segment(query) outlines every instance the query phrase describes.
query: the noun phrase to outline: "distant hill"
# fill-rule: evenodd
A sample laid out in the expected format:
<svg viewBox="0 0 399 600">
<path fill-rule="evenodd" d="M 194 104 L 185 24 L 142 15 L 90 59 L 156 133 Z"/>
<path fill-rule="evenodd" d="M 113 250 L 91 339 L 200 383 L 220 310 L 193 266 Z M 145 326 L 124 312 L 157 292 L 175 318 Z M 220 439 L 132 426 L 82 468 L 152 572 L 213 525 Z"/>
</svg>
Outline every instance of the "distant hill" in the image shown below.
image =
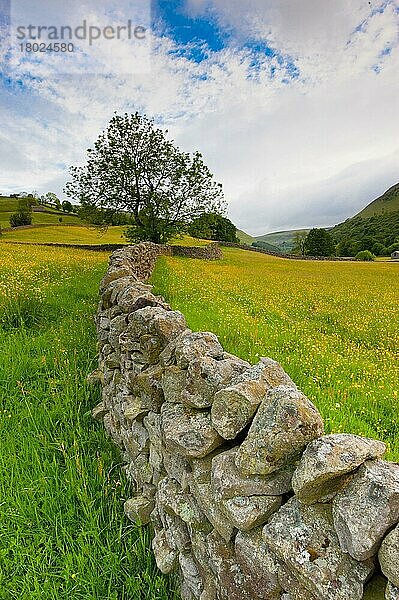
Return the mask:
<svg viewBox="0 0 399 600">
<path fill-rule="evenodd" d="M 368 218 L 379 215 L 386 214 L 399 211 L 399 183 L 393 186 L 386 191 L 383 195 L 373 201 L 368 205 L 354 217 Z"/>
<path fill-rule="evenodd" d="M 283 231 L 271 233 L 256 237 L 254 241 L 261 241 L 270 244 L 275 247 L 280 251 L 287 252 L 291 252 L 295 245 L 295 237 L 298 233 L 303 234 L 307 234 L 311 229 L 299 229 L 297 230 L 293 230 Z"/>
<path fill-rule="evenodd" d="M 246 244 L 251 245 L 255 240 L 255 238 L 245 232 L 241 230 L 237 229 L 237 236 L 242 244 Z"/>
<path fill-rule="evenodd" d="M 388 255 L 399 246 L 399 184 L 396 184 L 386 191 L 383 195 L 372 202 L 356 215 L 333 228 L 331 232 L 338 245 L 338 253 L 342 255 L 354 255 L 361 250 L 369 250 L 378 255 Z"/>
<path fill-rule="evenodd" d="M 61 212 L 50 207 L 38 205 L 32 207 L 32 224 L 53 224 L 62 222 L 64 224 L 76 224 L 81 223 L 80 219 L 75 215 Z M 8 196 L 0 196 L 0 228 L 8 228 L 10 224 L 9 220 L 11 215 L 18 210 L 19 198 L 12 198 Z"/>
</svg>

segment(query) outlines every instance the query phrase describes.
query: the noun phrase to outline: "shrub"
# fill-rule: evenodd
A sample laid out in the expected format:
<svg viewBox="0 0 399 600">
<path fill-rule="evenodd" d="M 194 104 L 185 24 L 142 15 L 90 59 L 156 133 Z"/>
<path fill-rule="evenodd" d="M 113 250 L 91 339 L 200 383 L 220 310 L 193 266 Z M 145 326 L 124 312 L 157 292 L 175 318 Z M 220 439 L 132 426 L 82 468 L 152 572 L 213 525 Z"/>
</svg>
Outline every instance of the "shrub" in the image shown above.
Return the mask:
<svg viewBox="0 0 399 600">
<path fill-rule="evenodd" d="M 12 227 L 17 227 L 25 225 L 31 225 L 32 223 L 32 216 L 31 212 L 20 211 L 12 214 L 9 219 L 11 228 Z"/>
<path fill-rule="evenodd" d="M 366 250 L 358 252 L 355 258 L 360 261 L 374 261 L 376 257 L 375 256 L 373 253 L 368 250 Z"/>
</svg>

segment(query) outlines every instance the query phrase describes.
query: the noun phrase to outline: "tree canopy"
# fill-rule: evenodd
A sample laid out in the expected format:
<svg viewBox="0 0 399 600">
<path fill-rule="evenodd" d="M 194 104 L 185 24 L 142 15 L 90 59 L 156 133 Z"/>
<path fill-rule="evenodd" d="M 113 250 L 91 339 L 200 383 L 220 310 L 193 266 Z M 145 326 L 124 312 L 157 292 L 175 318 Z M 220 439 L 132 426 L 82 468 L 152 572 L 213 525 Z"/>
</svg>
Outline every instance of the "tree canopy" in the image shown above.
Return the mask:
<svg viewBox="0 0 399 600">
<path fill-rule="evenodd" d="M 304 242 L 304 246 L 305 254 L 309 256 L 332 256 L 335 252 L 335 248 L 334 241 L 330 233 L 326 230 L 322 228 L 315 228 L 310 230 Z"/>
<path fill-rule="evenodd" d="M 133 216 L 133 224 L 126 230 L 129 241 L 149 240 L 158 243 L 166 243 L 174 234 L 185 232 L 192 221 L 207 212 L 224 213 L 225 208 L 221 183 L 217 183 L 198 151 L 192 154 L 181 151 L 167 136 L 167 132 L 155 127 L 155 121 L 137 113 L 125 115 L 114 115 L 105 131 L 100 134 L 92 149 L 88 150 L 87 162 L 82 166 L 71 167 L 71 181 L 66 184 L 65 192 L 87 210 L 102 209 L 106 225 L 110 223 L 112 212 L 126 211 Z"/>
<path fill-rule="evenodd" d="M 188 231 L 193 237 L 220 241 L 239 243 L 236 232 L 237 232 L 236 226 L 227 218 L 215 213 L 206 213 L 193 220 L 188 229 Z"/>
</svg>

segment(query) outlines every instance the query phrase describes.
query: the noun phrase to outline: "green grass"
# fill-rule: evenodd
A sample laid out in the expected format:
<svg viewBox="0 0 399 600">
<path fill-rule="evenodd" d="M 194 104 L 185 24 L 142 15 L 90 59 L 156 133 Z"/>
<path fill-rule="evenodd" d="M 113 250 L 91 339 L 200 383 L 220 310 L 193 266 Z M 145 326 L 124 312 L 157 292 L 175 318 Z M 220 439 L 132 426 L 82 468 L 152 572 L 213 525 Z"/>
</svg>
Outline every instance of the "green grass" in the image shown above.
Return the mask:
<svg viewBox="0 0 399 600">
<path fill-rule="evenodd" d="M 174 257 L 159 258 L 152 280 L 157 293 L 164 295 L 174 308 L 183 311 L 192 330 L 215 331 L 227 351 L 254 362 L 261 356 L 268 356 L 280 362 L 296 383 L 315 404 L 323 415 L 327 432 L 351 432 L 384 440 L 389 446 L 388 458 L 399 460 L 398 412 L 399 362 L 399 340 L 398 336 L 399 308 L 397 293 L 398 265 L 387 263 L 357 263 L 294 261 L 232 249 L 223 248 L 224 260 L 211 262 Z"/>
<path fill-rule="evenodd" d="M 364 218 L 368 218 L 377 215 L 387 214 L 399 211 L 399 183 L 390 188 L 381 196 L 372 202 L 356 215 Z"/>
<path fill-rule="evenodd" d="M 61 218 L 63 220 L 61 222 L 65 224 L 79 224 L 80 222 L 79 218 L 76 216 L 65 214 L 61 216 L 55 213 L 32 212 L 32 224 L 53 224 L 60 223 L 59 219 Z M 13 213 L 11 212 L 0 212 L 0 227 L 5 228 L 10 228 L 10 218 Z"/>
<path fill-rule="evenodd" d="M 0 244 L 0 422 L 0 600 L 130 600 L 137 599 L 155 600 L 178 599 L 171 582 L 157 572 L 150 548 L 150 532 L 130 524 L 123 514 L 123 501 L 129 497 L 129 487 L 121 471 L 120 458 L 101 425 L 93 421 L 89 410 L 99 401 L 99 390 L 86 385 L 86 375 L 95 367 L 96 357 L 93 315 L 97 302 L 98 283 L 108 263 L 106 254 L 34 247 L 30 248 Z"/>
<path fill-rule="evenodd" d="M 77 224 L 81 222 L 77 216 L 73 215 L 69 215 L 66 213 L 58 214 L 61 212 L 49 207 L 43 207 L 47 212 L 42 212 L 36 211 L 36 207 L 33 207 L 32 218 L 32 224 L 51 224 L 60 223 L 59 219 L 62 218 L 62 223 L 69 224 Z M 10 227 L 10 218 L 12 214 L 18 210 L 18 205 L 19 199 L 7 197 L 0 197 L 0 228 L 6 228 Z"/>
<path fill-rule="evenodd" d="M 107 231 L 100 231 L 94 227 L 85 225 L 77 226 L 60 225 L 54 226 L 49 225 L 48 227 L 21 229 L 4 233 L 0 238 L 2 242 L 26 242 L 39 244 L 42 243 L 55 243 L 92 245 L 113 244 L 128 244 L 122 233 L 127 227 L 119 226 L 109 227 Z M 170 242 L 172 245 L 193 246 L 205 246 L 209 244 L 209 240 L 196 239 L 186 235 L 174 239 Z"/>
<path fill-rule="evenodd" d="M 96 245 L 107 244 L 122 244 L 126 243 L 126 239 L 122 236 L 124 227 L 109 227 L 106 232 L 98 231 L 96 228 L 83 225 L 71 227 L 67 225 L 61 225 L 53 226 L 49 225 L 48 227 L 33 228 L 13 231 L 4 233 L 1 239 L 5 242 L 12 241 L 36 243 L 55 243 L 88 244 Z"/>
<path fill-rule="evenodd" d="M 14 212 L 18 209 L 18 205 L 19 199 L 13 198 L 11 198 L 7 196 L 1 196 L 0 199 L 0 213 L 3 212 Z"/>
<path fill-rule="evenodd" d="M 241 230 L 237 229 L 237 237 L 238 237 L 241 244 L 245 244 L 250 245 L 255 241 L 256 241 L 254 237 Z"/>
</svg>

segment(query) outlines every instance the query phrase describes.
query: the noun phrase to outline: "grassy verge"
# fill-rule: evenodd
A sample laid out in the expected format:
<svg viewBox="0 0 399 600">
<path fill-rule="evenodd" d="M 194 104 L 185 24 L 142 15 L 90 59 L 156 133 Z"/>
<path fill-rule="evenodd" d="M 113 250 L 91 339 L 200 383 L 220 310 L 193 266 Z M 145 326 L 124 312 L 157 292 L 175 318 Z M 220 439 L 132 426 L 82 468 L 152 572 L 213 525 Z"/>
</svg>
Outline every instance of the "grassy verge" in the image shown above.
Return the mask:
<svg viewBox="0 0 399 600">
<path fill-rule="evenodd" d="M 350 432 L 382 439 L 389 445 L 388 458 L 399 460 L 398 412 L 399 362 L 399 339 L 397 333 L 399 310 L 397 299 L 397 265 L 385 263 L 356 263 L 293 261 L 223 247 L 224 260 L 211 262 L 174 257 L 164 257 L 158 261 L 152 280 L 158 293 L 164 295 L 174 308 L 183 311 L 192 330 L 213 331 L 218 335 L 226 350 L 254 362 L 261 356 L 269 356 L 279 361 L 297 384 L 318 407 L 324 418 L 327 432 Z"/>
<path fill-rule="evenodd" d="M 120 469 L 120 458 L 100 425 L 92 421 L 90 410 L 98 402 L 99 391 L 87 386 L 85 376 L 95 365 L 95 332 L 92 318 L 97 300 L 98 284 L 106 266 L 107 255 L 62 249 L 32 248 L 0 244 L 0 427 L 0 598 L 6 600 L 89 600 L 130 600 L 134 599 L 163 600 L 177 598 L 171 582 L 160 575 L 155 566 L 150 548 L 149 532 L 128 523 L 123 515 L 122 504 L 129 495 L 129 489 Z"/>
</svg>

